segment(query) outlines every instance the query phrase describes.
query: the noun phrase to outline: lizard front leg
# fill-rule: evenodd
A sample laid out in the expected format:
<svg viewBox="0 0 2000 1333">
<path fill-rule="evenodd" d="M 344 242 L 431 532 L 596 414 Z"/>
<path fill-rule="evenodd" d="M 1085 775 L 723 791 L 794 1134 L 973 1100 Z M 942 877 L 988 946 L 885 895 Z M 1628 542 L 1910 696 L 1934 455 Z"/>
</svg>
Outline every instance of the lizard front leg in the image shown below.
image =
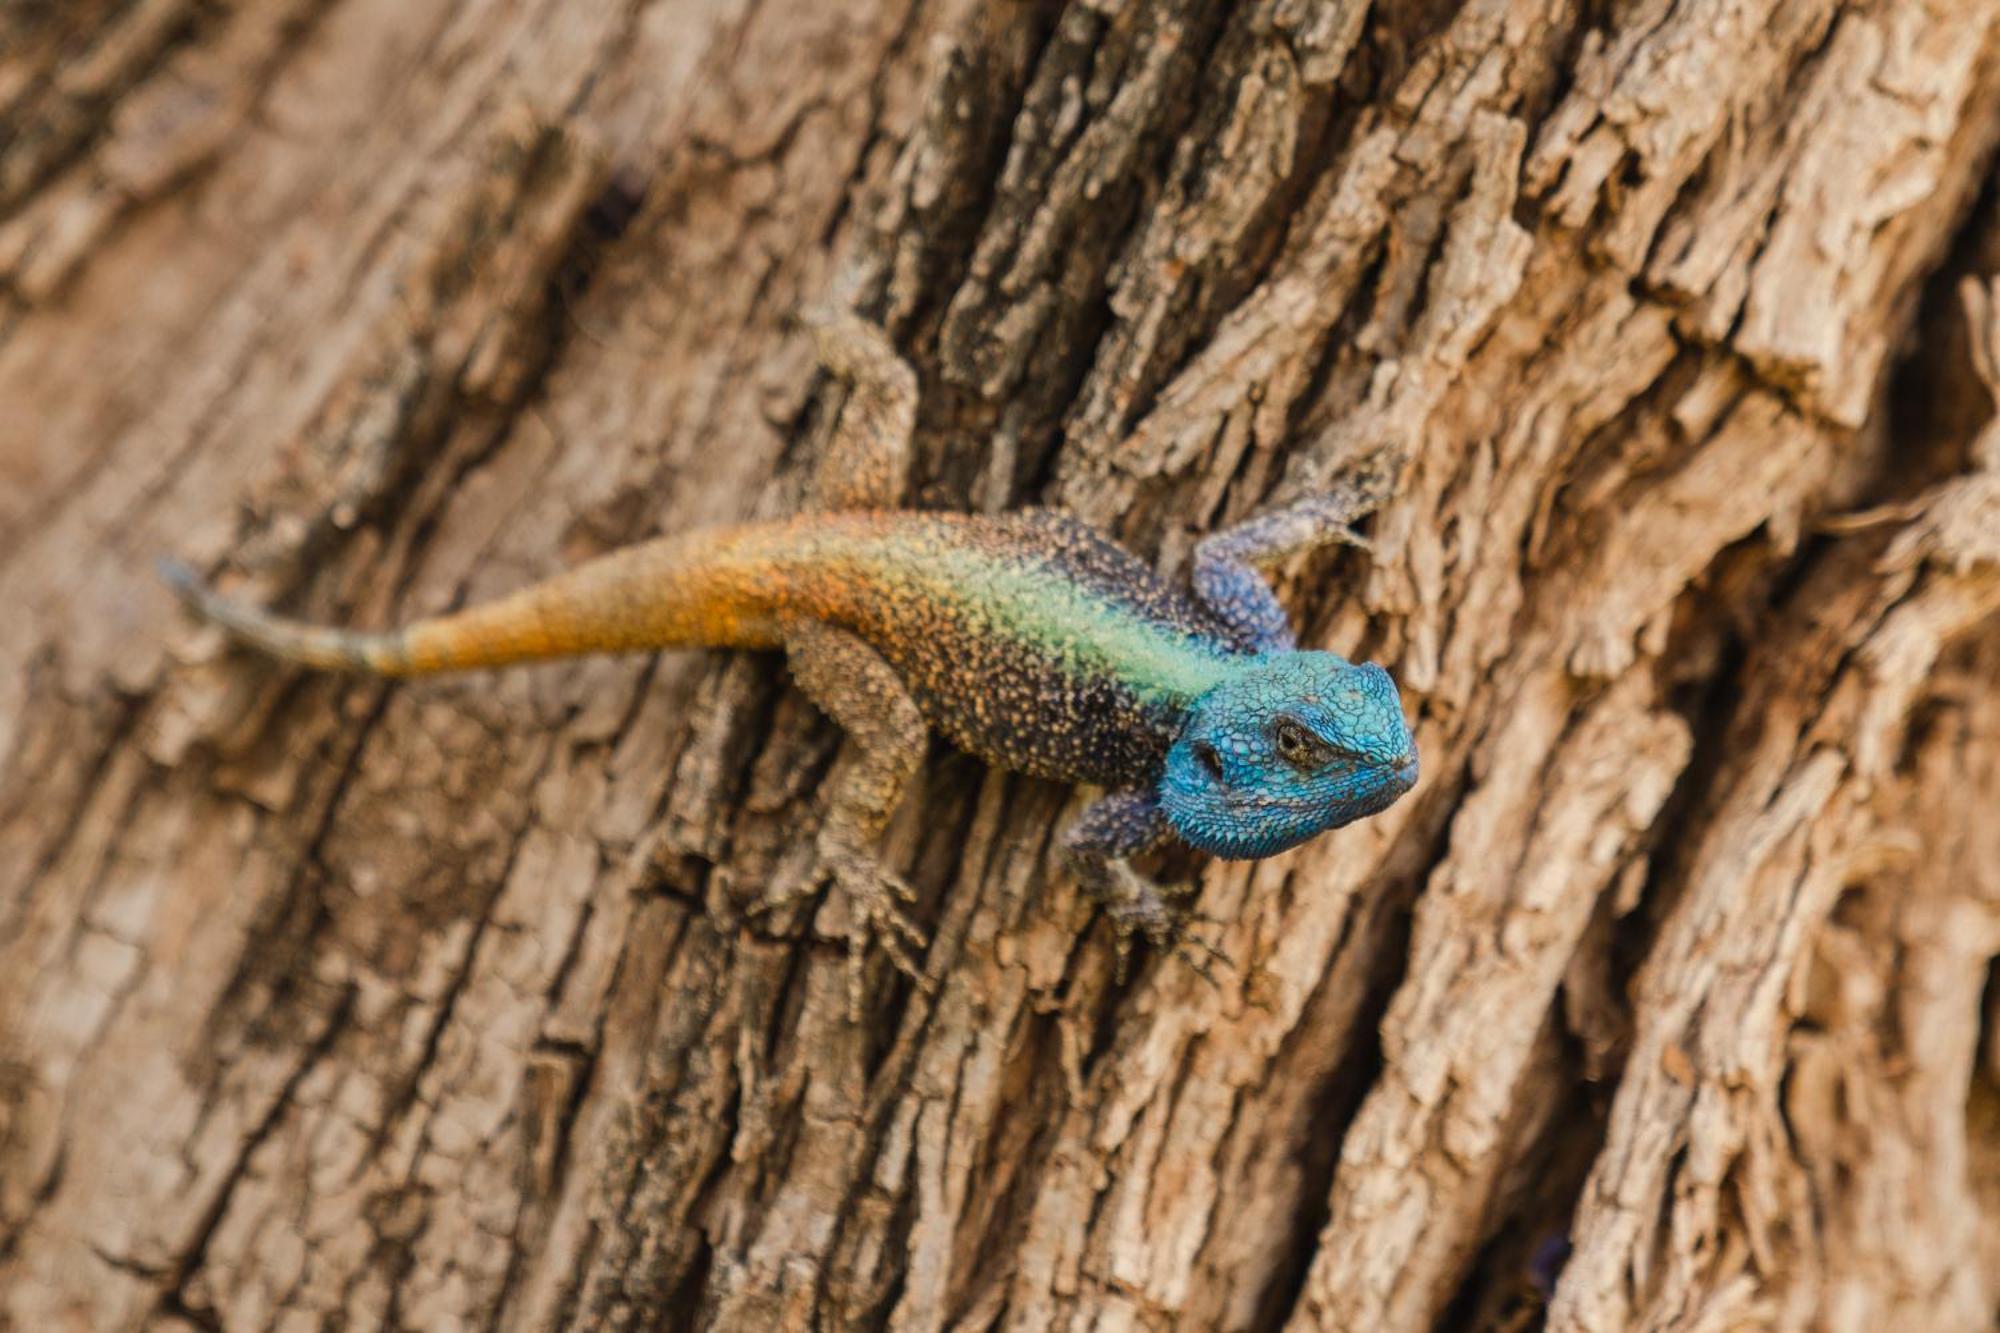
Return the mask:
<svg viewBox="0 0 2000 1333">
<path fill-rule="evenodd" d="M 813 621 L 788 622 L 783 630 L 791 670 L 803 691 L 846 732 L 851 742 L 835 765 L 828 807 L 816 844 L 822 866 L 848 898 L 856 919 L 849 941 L 849 994 L 851 1011 L 860 1012 L 862 963 L 869 940 L 879 940 L 897 967 L 922 985 L 929 984 L 916 955 L 928 946 L 924 932 L 907 918 L 901 904 L 915 898 L 906 883 L 879 863 L 879 843 L 890 817 L 925 755 L 928 733 L 923 717 L 893 668 L 865 642 L 847 631 Z"/>
<path fill-rule="evenodd" d="M 1394 482 L 1393 469 L 1373 468 L 1341 476 L 1332 485 L 1200 540 L 1194 550 L 1192 584 L 1199 599 L 1222 621 L 1242 646 L 1257 652 L 1287 651 L 1297 647 L 1288 617 L 1261 569 L 1287 556 L 1339 541 L 1367 549 L 1367 542 L 1348 526 L 1377 509 Z"/>
<path fill-rule="evenodd" d="M 1207 958 L 1223 956 L 1212 947 L 1192 940 L 1207 956 L 1194 952 L 1183 930 L 1188 911 L 1169 902 L 1169 892 L 1131 867 L 1128 858 L 1156 849 L 1172 839 L 1171 827 L 1153 792 L 1128 791 L 1108 794 L 1089 805 L 1061 834 L 1060 845 L 1064 861 L 1083 887 L 1100 903 L 1116 930 L 1121 977 L 1134 935 L 1143 936 L 1152 946 L 1176 948 L 1197 971 L 1208 977 Z"/>
</svg>

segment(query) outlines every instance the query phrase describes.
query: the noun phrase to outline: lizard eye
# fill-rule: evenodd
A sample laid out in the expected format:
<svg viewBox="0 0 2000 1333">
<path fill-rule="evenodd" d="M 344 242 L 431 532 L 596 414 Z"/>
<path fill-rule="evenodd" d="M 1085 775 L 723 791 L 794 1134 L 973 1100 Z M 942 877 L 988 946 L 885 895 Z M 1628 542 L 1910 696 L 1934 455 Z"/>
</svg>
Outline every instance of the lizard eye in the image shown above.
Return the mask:
<svg viewBox="0 0 2000 1333">
<path fill-rule="evenodd" d="M 1213 779 L 1219 783 L 1223 781 L 1223 769 L 1219 753 L 1213 745 L 1206 741 L 1196 741 L 1192 747 L 1194 756 Z"/>
<path fill-rule="evenodd" d="M 1319 761 L 1323 747 L 1314 738 L 1310 737 L 1301 725 L 1290 719 L 1280 719 L 1275 728 L 1275 742 L 1281 756 L 1289 762 L 1302 766 L 1311 766 Z"/>
</svg>

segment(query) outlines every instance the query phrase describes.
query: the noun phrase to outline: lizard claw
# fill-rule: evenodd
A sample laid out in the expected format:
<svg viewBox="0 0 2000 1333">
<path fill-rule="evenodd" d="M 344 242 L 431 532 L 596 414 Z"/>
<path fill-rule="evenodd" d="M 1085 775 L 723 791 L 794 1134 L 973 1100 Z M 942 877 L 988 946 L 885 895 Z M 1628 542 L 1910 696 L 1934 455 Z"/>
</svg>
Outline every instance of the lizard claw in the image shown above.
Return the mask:
<svg viewBox="0 0 2000 1333">
<path fill-rule="evenodd" d="M 1217 928 L 1225 924 L 1219 918 L 1170 903 L 1168 892 L 1120 862 L 1108 868 L 1112 882 L 1102 902 L 1116 932 L 1117 980 L 1122 985 L 1127 980 L 1134 939 L 1142 936 L 1148 946 L 1171 952 L 1211 985 L 1220 988 L 1214 967 L 1216 963 L 1234 971 L 1235 963 L 1217 944 L 1187 930 L 1190 923 Z"/>
<path fill-rule="evenodd" d="M 1230 971 L 1238 970 L 1232 958 L 1218 944 L 1188 928 L 1197 925 L 1218 931 L 1227 924 L 1221 919 L 1210 914 L 1189 910 L 1181 912 L 1177 922 L 1178 927 L 1170 942 L 1171 952 L 1215 990 L 1221 990 L 1221 984 L 1214 971 L 1216 964 Z"/>
<path fill-rule="evenodd" d="M 787 890 L 770 892 L 747 908 L 750 913 L 759 917 L 786 910 L 809 898 L 817 887 L 830 882 L 845 896 L 853 919 L 848 934 L 848 981 L 850 1016 L 859 1019 L 864 965 L 870 944 L 879 945 L 897 969 L 927 991 L 934 984 L 919 960 L 929 945 L 929 935 L 909 915 L 904 907 L 919 900 L 915 890 L 903 879 L 867 856 L 843 849 L 822 847 L 820 871 Z"/>
<path fill-rule="evenodd" d="M 880 946 L 894 966 L 922 990 L 931 990 L 935 983 L 922 966 L 921 955 L 929 946 L 929 935 L 909 917 L 904 905 L 918 901 L 915 891 L 900 877 L 866 856 L 833 849 L 824 853 L 827 873 L 846 898 L 854 918 L 848 937 L 848 994 L 850 1018 L 858 1019 L 862 1011 L 864 966 L 870 943 Z"/>
</svg>

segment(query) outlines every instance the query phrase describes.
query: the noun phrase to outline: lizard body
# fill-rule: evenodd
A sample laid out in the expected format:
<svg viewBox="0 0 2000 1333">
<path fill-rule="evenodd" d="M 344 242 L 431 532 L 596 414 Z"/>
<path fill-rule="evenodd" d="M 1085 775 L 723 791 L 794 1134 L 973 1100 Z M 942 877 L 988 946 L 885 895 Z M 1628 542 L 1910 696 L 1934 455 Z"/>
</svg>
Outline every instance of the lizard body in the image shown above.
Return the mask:
<svg viewBox="0 0 2000 1333">
<path fill-rule="evenodd" d="M 838 779 L 820 841 L 824 860 L 907 971 L 921 938 L 892 902 L 908 890 L 873 862 L 873 844 L 920 760 L 929 728 L 999 768 L 1111 789 L 1063 835 L 1066 858 L 1123 929 L 1167 939 L 1175 913 L 1124 860 L 1175 835 L 1217 856 L 1262 857 L 1385 807 L 1415 783 L 1417 758 L 1394 685 L 1382 668 L 1296 648 L 1281 607 L 1253 566 L 1290 550 L 1341 538 L 1366 503 L 1354 492 L 1320 494 L 1205 540 L 1197 549 L 1192 597 L 1083 523 L 1046 510 L 992 517 L 894 510 L 914 405 L 914 378 L 877 331 L 848 316 L 820 322 L 821 357 L 853 387 L 818 485 L 823 512 L 678 534 L 617 551 L 506 598 L 381 634 L 306 625 L 219 597 L 179 566 L 166 572 L 194 612 L 275 656 L 316 667 L 409 676 L 593 653 L 698 646 L 786 650 L 802 687 L 860 742 L 857 759 Z"/>
<path fill-rule="evenodd" d="M 512 596 L 400 630 L 371 635 L 297 625 L 213 598 L 202 603 L 205 614 L 275 655 L 321 667 L 408 676 L 605 652 L 683 647 L 783 648 L 787 621 L 811 620 L 853 632 L 892 665 L 929 723 L 963 749 L 992 764 L 1052 780 L 1118 785 L 1157 771 L 1189 705 L 1245 658 L 1212 617 L 1126 552 L 1065 515 L 1033 510 L 1001 517 L 885 511 L 803 515 L 787 520 L 705 529 L 627 548 Z"/>
</svg>

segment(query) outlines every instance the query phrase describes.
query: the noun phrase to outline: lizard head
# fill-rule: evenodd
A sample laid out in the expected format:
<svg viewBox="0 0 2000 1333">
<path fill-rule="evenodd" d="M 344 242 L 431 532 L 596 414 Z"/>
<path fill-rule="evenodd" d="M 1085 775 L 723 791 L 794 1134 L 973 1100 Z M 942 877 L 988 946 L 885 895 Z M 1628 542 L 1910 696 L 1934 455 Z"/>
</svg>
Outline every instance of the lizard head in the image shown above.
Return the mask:
<svg viewBox="0 0 2000 1333">
<path fill-rule="evenodd" d="M 1417 754 L 1395 685 L 1382 666 L 1353 664 L 1332 653 L 1299 651 L 1256 657 L 1194 701 L 1182 732 L 1169 751 L 1160 788 L 1161 806 L 1179 837 L 1198 849 L 1230 860 L 1271 856 L 1321 833 L 1385 809 L 1416 783 Z"/>
</svg>

